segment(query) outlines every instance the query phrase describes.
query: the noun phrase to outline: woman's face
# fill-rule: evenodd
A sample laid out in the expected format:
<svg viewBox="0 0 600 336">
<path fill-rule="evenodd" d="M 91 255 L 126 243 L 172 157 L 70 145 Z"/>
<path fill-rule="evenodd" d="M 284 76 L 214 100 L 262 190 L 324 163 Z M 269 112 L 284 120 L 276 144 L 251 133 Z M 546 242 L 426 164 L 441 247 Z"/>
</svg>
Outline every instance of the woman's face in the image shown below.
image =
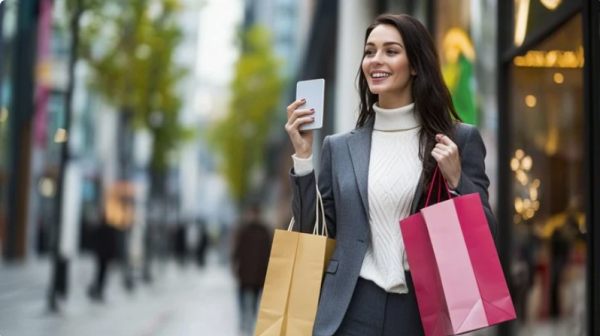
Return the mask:
<svg viewBox="0 0 600 336">
<path fill-rule="evenodd" d="M 416 76 L 416 73 L 411 67 L 407 56 L 402 37 L 397 29 L 390 25 L 383 24 L 374 28 L 368 38 L 365 47 L 365 52 L 362 64 L 362 70 L 367 80 L 370 89 L 373 94 L 381 94 L 402 92 L 411 82 L 411 74 Z"/>
</svg>

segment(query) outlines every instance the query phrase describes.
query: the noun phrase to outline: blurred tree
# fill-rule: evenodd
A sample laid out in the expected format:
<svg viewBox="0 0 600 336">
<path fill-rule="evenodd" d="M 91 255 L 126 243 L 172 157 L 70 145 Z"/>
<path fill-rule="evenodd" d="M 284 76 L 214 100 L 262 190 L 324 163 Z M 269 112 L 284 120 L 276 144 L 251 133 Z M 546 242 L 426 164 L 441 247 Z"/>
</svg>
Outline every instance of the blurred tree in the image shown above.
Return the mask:
<svg viewBox="0 0 600 336">
<path fill-rule="evenodd" d="M 123 123 L 129 124 L 119 130 L 122 139 L 119 144 L 122 178 L 130 178 L 132 152 L 130 131 L 131 127 L 143 127 L 149 130 L 153 138 L 150 163 L 150 192 L 148 206 L 162 208 L 159 212 L 160 218 L 151 219 L 149 231 L 154 224 L 166 224 L 167 218 L 165 209 L 170 202 L 166 187 L 168 172 L 178 144 L 193 137 L 194 132 L 180 124 L 179 115 L 182 105 L 182 101 L 177 85 L 188 71 L 177 65 L 174 59 L 176 48 L 182 41 L 183 35 L 178 20 L 178 12 L 185 9 L 179 0 L 108 0 L 96 11 L 90 11 L 82 36 L 82 54 L 93 71 L 89 84 L 92 89 L 97 92 L 108 102 L 120 109 Z M 148 281 L 151 277 L 149 273 L 144 275 Z M 146 251 L 153 249 L 147 245 Z"/>
<path fill-rule="evenodd" d="M 175 51 L 182 39 L 182 33 L 176 15 L 183 7 L 179 0 L 132 0 L 124 2 L 119 0 L 111 0 L 102 2 L 102 5 L 87 13 L 86 24 L 82 32 L 82 55 L 93 70 L 89 83 L 92 89 L 97 92 L 107 101 L 120 109 L 122 113 L 129 115 L 135 127 L 148 127 L 154 138 L 151 162 L 151 171 L 163 175 L 168 167 L 168 155 L 182 140 L 189 139 L 194 133 L 180 125 L 178 116 L 182 103 L 177 87 L 178 82 L 186 74 L 187 70 L 176 65 L 173 59 Z"/>
<path fill-rule="evenodd" d="M 75 66 L 78 60 L 84 60 L 92 70 L 89 87 L 121 112 L 121 127 L 119 131 L 119 147 L 114 149 L 119 153 L 121 179 L 129 179 L 132 169 L 132 127 L 142 127 L 149 129 L 154 139 L 150 164 L 151 180 L 151 193 L 156 195 L 164 192 L 166 176 L 169 165 L 169 157 L 179 143 L 193 136 L 193 132 L 183 127 L 179 122 L 179 113 L 182 103 L 176 86 L 186 72 L 173 61 L 175 51 L 183 36 L 177 21 L 177 13 L 184 9 L 180 0 L 65 0 L 63 4 L 68 14 L 65 24 L 71 36 L 68 66 L 68 84 L 65 94 L 65 127 L 68 134 L 72 112 L 72 98 L 75 85 Z M 68 159 L 68 146 L 63 144 L 57 194 L 57 233 L 60 229 L 62 181 L 64 177 L 64 168 Z M 50 308 L 56 311 L 56 279 L 50 296 Z"/>
<path fill-rule="evenodd" d="M 247 200 L 252 188 L 252 177 L 254 173 L 263 169 L 264 158 L 271 121 L 277 112 L 283 88 L 283 80 L 280 75 L 280 63 L 273 55 L 271 36 L 267 29 L 259 26 L 255 26 L 240 36 L 243 48 L 235 67 L 235 75 L 230 87 L 232 96 L 230 101 L 227 115 L 213 126 L 208 135 L 211 146 L 220 156 L 220 170 L 227 180 L 231 193 L 241 208 Z"/>
</svg>

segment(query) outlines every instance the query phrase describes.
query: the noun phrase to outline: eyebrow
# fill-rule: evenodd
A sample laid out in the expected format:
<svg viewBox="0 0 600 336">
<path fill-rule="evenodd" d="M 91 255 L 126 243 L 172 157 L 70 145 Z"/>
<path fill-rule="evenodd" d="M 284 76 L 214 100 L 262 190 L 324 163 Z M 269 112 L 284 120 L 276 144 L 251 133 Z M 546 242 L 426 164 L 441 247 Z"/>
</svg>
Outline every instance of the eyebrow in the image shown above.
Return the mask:
<svg viewBox="0 0 600 336">
<path fill-rule="evenodd" d="M 404 46 L 401 44 L 397 42 L 387 42 L 383 43 L 383 46 L 396 45 L 397 45 L 403 48 L 404 50 Z M 374 46 L 376 45 L 372 42 L 369 42 L 365 45 L 370 46 Z"/>
</svg>

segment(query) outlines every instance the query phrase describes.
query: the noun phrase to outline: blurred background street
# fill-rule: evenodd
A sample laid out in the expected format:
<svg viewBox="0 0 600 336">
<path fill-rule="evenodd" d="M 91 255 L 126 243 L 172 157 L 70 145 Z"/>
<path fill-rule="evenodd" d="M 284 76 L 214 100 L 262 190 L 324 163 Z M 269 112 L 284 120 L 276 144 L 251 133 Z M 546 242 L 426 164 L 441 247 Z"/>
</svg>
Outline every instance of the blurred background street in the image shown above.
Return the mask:
<svg viewBox="0 0 600 336">
<path fill-rule="evenodd" d="M 357 116 L 356 74 L 362 59 L 365 29 L 378 14 L 387 12 L 412 14 L 427 26 L 438 48 L 443 75 L 462 120 L 479 128 L 487 149 L 486 171 L 491 181 L 490 202 L 500 227 L 496 243 L 519 318 L 513 322 L 472 334 L 480 336 L 576 336 L 600 334 L 600 324 L 587 317 L 600 315 L 600 230 L 600 165 L 600 2 L 579 0 L 49 0 L 0 0 L 0 336 L 57 335 L 200 336 L 252 335 L 274 229 L 287 227 L 291 216 L 289 173 L 293 148 L 284 127 L 287 107 L 294 99 L 297 81 L 324 77 L 326 83 L 324 127 L 315 133 L 314 166 L 318 168 L 324 136 L 353 130 Z"/>
<path fill-rule="evenodd" d="M 91 279 L 93 264 L 90 259 L 83 258 L 73 262 L 72 291 L 60 314 L 50 314 L 46 310 L 47 277 L 50 271 L 48 262 L 41 261 L 29 263 L 17 269 L 2 269 L 3 275 L 0 283 L 0 324 L 3 335 L 118 335 L 141 336 L 178 335 L 237 335 L 237 315 L 231 313 L 236 311 L 235 286 L 227 268 L 218 265 L 212 257 L 208 267 L 201 271 L 191 266 L 182 269 L 173 263 L 165 264 L 160 280 L 133 293 L 127 292 L 120 284 L 119 274 L 114 274 L 106 290 L 107 300 L 102 306 L 90 302 L 84 289 Z"/>
</svg>

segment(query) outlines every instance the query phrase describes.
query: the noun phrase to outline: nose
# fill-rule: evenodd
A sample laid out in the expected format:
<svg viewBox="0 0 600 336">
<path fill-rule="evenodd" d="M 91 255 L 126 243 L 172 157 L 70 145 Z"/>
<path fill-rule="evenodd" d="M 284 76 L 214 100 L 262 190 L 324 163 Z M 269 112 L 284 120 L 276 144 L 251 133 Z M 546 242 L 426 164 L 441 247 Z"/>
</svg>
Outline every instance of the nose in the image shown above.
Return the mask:
<svg viewBox="0 0 600 336">
<path fill-rule="evenodd" d="M 380 51 L 378 51 L 372 59 L 372 63 L 378 65 L 383 64 L 382 60 L 382 56 Z"/>
</svg>

